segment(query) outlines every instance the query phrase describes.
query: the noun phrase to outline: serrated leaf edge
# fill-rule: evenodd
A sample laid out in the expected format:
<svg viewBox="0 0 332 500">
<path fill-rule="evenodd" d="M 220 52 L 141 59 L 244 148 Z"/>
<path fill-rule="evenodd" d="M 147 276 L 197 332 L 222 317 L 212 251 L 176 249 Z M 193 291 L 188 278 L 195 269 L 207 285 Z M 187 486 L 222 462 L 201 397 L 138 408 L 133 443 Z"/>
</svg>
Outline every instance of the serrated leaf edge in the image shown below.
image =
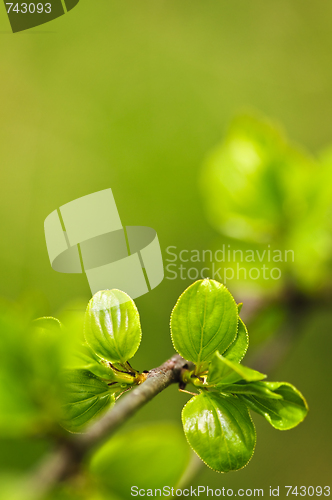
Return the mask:
<svg viewBox="0 0 332 500">
<path fill-rule="evenodd" d="M 225 474 L 229 472 L 236 472 L 243 469 L 248 465 L 252 458 L 254 454 L 256 448 L 257 438 L 257 433 L 255 425 L 248 407 L 242 400 L 247 410 L 249 418 L 253 425 L 255 437 L 255 441 L 252 453 L 246 464 L 241 467 L 241 468 L 233 470 L 226 472 L 215 469 L 205 462 L 205 460 L 197 453 L 189 442 L 189 441 L 185 432 L 184 432 L 187 442 L 190 447 L 199 458 L 207 467 L 215 472 L 222 474 Z M 196 397 L 200 395 L 199 393 L 198 395 L 193 397 L 189 400 L 187 402 L 182 409 L 181 414 L 181 420 L 183 428 L 184 428 L 183 416 L 183 413 L 185 409 L 191 401 L 193 401 Z"/>
<path fill-rule="evenodd" d="M 284 428 L 280 428 L 275 426 L 270 419 L 269 414 L 265 417 L 257 412 L 246 405 L 249 411 L 250 412 L 254 412 L 258 415 L 265 419 L 274 429 L 281 431 L 286 431 L 291 430 L 295 428 L 304 421 L 308 414 L 309 410 L 309 406 L 306 400 L 306 399 L 300 391 L 292 384 L 288 382 L 276 382 L 278 383 L 289 386 L 290 387 L 298 394 L 303 401 L 307 412 L 299 422 L 294 425 L 290 427 Z M 241 400 L 245 403 L 245 399 L 246 395 L 239 395 L 241 396 Z M 276 401 L 281 401 L 285 399 L 283 397 L 282 400 L 278 400 Z M 268 382 L 270 381 L 265 381 Z M 298 406 L 300 405 L 295 405 Z"/>
<path fill-rule="evenodd" d="M 207 280 L 209 281 L 213 281 L 217 283 L 222 287 L 228 291 L 232 299 L 236 306 L 237 308 L 237 304 L 233 296 L 229 290 L 224 284 L 212 279 L 204 278 L 205 279 L 197 280 L 187 287 L 181 294 L 178 298 L 171 312 L 169 325 L 170 329 L 171 339 L 174 350 L 181 356 L 183 355 L 176 349 L 174 343 L 172 329 L 171 327 L 173 314 L 176 307 L 182 297 L 187 291 L 189 288 L 198 282 L 202 282 Z M 237 338 L 238 330 L 238 323 L 237 321 L 236 328 L 236 333 L 235 337 L 227 347 L 224 352 L 229 348 L 236 339 Z M 246 327 L 245 326 L 247 337 L 248 341 L 249 339 L 249 335 Z M 205 360 L 200 360 L 200 363 L 204 363 L 207 361 Z M 196 365 L 197 363 L 191 360 L 187 360 L 194 362 Z M 247 351 L 243 354 L 245 355 Z M 238 319 L 240 319 L 239 317 L 238 315 Z"/>
<path fill-rule="evenodd" d="M 100 290 L 101 292 L 106 291 L 117 291 L 124 294 L 129 298 L 128 302 L 130 301 L 134 306 L 134 308 L 136 311 L 138 315 L 139 321 L 139 337 L 135 352 L 132 357 L 127 360 L 125 360 L 125 362 L 134 357 L 138 350 L 140 346 L 142 339 L 142 333 L 141 320 L 139 312 L 135 302 L 134 301 L 127 293 L 121 290 L 114 288 L 115 289 L 110 289 Z M 92 346 L 89 344 L 85 336 L 85 329 L 86 331 L 85 320 L 83 323 L 83 332 L 84 340 L 86 343 L 93 351 L 98 358 L 107 362 L 112 362 L 106 358 L 102 357 L 96 353 Z M 88 303 L 85 313 L 87 313 L 86 312 L 93 297 L 92 297 Z"/>
</svg>

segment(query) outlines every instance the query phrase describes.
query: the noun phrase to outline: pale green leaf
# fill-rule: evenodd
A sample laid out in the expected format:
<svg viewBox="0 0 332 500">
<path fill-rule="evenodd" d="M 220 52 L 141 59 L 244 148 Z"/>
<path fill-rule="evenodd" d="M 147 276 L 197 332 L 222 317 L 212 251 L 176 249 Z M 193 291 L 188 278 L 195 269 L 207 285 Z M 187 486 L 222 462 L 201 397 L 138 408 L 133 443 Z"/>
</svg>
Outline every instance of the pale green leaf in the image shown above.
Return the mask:
<svg viewBox="0 0 332 500">
<path fill-rule="evenodd" d="M 183 409 L 182 418 L 185 434 L 190 445 L 200 458 L 212 469 L 219 472 L 227 472 L 243 468 L 250 460 L 254 451 L 256 440 L 255 429 L 247 408 L 236 396 L 223 396 L 205 391 L 190 400 Z"/>
<path fill-rule="evenodd" d="M 171 332 L 173 344 L 178 353 L 186 359 L 199 365 L 209 361 L 216 350 L 225 351 L 236 338 L 238 318 L 237 306 L 232 296 L 225 286 L 213 280 L 205 279 L 197 281 L 187 288 L 177 301 L 171 316 Z"/>
<path fill-rule="evenodd" d="M 309 201 L 313 183 L 317 170 L 311 158 L 288 142 L 283 133 L 275 126 L 266 120 L 250 116 L 242 116 L 233 121 L 226 137 L 222 143 L 211 155 L 204 170 L 203 185 L 210 220 L 220 232 L 231 237 L 263 244 L 285 233 L 285 229 L 304 219 L 309 212 Z"/>
<path fill-rule="evenodd" d="M 139 346 L 141 339 L 141 330 L 139 314 L 135 304 L 129 296 L 123 292 L 118 290 L 104 290 L 96 293 L 89 302 L 85 315 L 84 330 L 85 339 L 89 345 L 98 356 L 111 362 L 123 364 L 134 356 Z"/>
<path fill-rule="evenodd" d="M 257 381 L 264 379 L 266 375 L 242 365 L 240 363 L 234 362 L 216 352 L 210 364 L 207 380 L 208 385 L 211 386 L 219 387 L 235 383 L 241 380 L 244 380 L 248 382 Z"/>
<path fill-rule="evenodd" d="M 246 354 L 249 344 L 249 337 L 247 329 L 240 317 L 238 323 L 238 329 L 236 338 L 226 351 L 222 355 L 229 360 L 235 362 L 240 362 Z"/>
<path fill-rule="evenodd" d="M 43 331 L 48 331 L 60 329 L 58 331 L 62 328 L 62 324 L 61 323 L 58 319 L 53 317 L 48 316 L 46 317 L 40 317 L 36 319 L 32 322 L 32 326 L 37 329 L 39 329 Z"/>
<path fill-rule="evenodd" d="M 222 388 L 222 391 L 227 393 L 236 394 L 250 395 L 257 396 L 263 398 L 282 399 L 281 395 L 271 391 L 267 386 L 265 382 L 249 382 L 240 381 L 240 382 L 233 384 L 227 386 Z"/>
<path fill-rule="evenodd" d="M 281 399 L 273 399 L 269 396 L 241 395 L 241 399 L 247 404 L 249 408 L 261 415 L 275 428 L 281 430 L 287 430 L 296 426 L 304 420 L 308 412 L 308 406 L 303 396 L 295 387 L 288 383 L 284 382 L 261 382 L 268 390 L 282 397 Z"/>
<path fill-rule="evenodd" d="M 52 427 L 60 415 L 60 405 L 59 396 L 61 392 L 60 381 L 60 375 L 65 355 L 63 345 L 64 333 L 58 321 L 53 318 L 45 318 L 33 322 L 27 321 L 18 308 L 11 304 L 1 302 L 0 308 L 0 434 L 11 435 L 32 434 Z"/>
</svg>

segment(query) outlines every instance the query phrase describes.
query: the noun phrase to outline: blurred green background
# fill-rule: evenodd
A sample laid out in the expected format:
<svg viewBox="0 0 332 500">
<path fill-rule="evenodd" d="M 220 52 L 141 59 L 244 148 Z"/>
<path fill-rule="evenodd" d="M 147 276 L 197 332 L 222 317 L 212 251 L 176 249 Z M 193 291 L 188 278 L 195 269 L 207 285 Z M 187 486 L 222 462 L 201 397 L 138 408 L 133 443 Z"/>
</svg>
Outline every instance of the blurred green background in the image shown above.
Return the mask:
<svg viewBox="0 0 332 500">
<path fill-rule="evenodd" d="M 90 2 L 83 0 L 69 14 L 41 27 L 12 36 L 4 8 L 0 9 L 1 73 L 0 87 L 1 131 L 0 148 L 1 170 L 1 209 L 0 295 L 17 300 L 34 292 L 40 299 L 44 314 L 55 315 L 62 306 L 77 297 L 89 301 L 90 293 L 85 276 L 55 273 L 50 266 L 45 244 L 43 222 L 47 215 L 62 204 L 96 191 L 111 187 L 124 225 L 147 225 L 157 230 L 163 253 L 168 245 L 189 249 L 211 249 L 218 236 L 205 216 L 199 180 L 206 157 L 223 136 L 232 117 L 240 111 L 254 109 L 282 124 L 289 136 L 315 154 L 332 142 L 332 90 L 331 41 L 332 5 L 323 1 L 293 0 L 268 1 L 258 0 L 139 0 Z M 261 419 L 257 419 L 258 442 L 253 461 L 243 471 L 221 476 L 204 467 L 190 483 L 221 487 L 266 488 L 281 485 L 327 485 L 330 479 L 332 439 L 330 421 L 332 406 L 330 395 L 331 373 L 330 364 L 332 315 L 326 307 L 312 313 L 292 350 L 270 377 L 294 383 L 307 397 L 311 412 L 301 427 L 286 433 L 277 432 Z M 159 365 L 173 353 L 168 326 L 171 309 L 189 281 L 165 279 L 156 289 L 136 301 L 141 315 L 143 334 L 142 345 L 134 360 L 135 367 L 142 370 Z M 161 420 L 180 422 L 180 410 L 188 398 L 173 386 L 136 415 L 128 426 L 138 422 Z M 42 443 L 8 441 L 1 440 L 1 469 L 5 473 L 30 467 L 43 452 Z M 236 300 L 242 301 L 241 293 L 236 291 Z"/>
</svg>

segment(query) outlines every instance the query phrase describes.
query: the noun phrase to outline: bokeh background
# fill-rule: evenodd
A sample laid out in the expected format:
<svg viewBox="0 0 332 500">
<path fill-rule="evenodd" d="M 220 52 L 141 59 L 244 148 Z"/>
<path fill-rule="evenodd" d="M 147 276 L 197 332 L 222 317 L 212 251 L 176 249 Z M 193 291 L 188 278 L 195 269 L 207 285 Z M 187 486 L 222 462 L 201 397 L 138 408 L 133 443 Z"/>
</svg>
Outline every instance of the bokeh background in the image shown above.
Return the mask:
<svg viewBox="0 0 332 500">
<path fill-rule="evenodd" d="M 211 225 L 205 212 L 201 185 L 202 167 L 211 150 L 220 142 L 233 116 L 244 110 L 256 110 L 282 124 L 288 135 L 315 156 L 332 142 L 332 90 L 331 41 L 332 5 L 322 0 L 281 0 L 277 2 L 260 0 L 157 0 L 97 1 L 82 0 L 69 14 L 41 27 L 12 36 L 4 8 L 0 8 L 1 75 L 0 84 L 1 134 L 0 139 L 1 209 L 0 295 L 19 301 L 33 294 L 43 306 L 43 314 L 56 315 L 58 310 L 74 299 L 90 300 L 90 292 L 85 276 L 61 274 L 51 270 L 45 244 L 43 222 L 47 215 L 59 206 L 81 196 L 111 187 L 124 225 L 147 225 L 157 230 L 163 253 L 170 244 L 182 250 L 214 248 L 220 237 Z M 192 485 L 204 484 L 211 487 L 264 488 L 288 485 L 329 485 L 331 466 L 331 336 L 332 318 L 329 305 L 314 310 L 305 322 L 291 349 L 272 370 L 271 379 L 292 381 L 306 396 L 311 410 L 307 420 L 294 430 L 284 433 L 274 430 L 262 419 L 256 417 L 258 440 L 254 459 L 244 470 L 220 476 L 203 466 L 190 481 Z M 159 365 L 173 353 L 169 332 L 169 316 L 177 297 L 191 281 L 165 279 L 155 290 L 137 300 L 143 327 L 143 341 L 133 364 L 141 371 Z M 0 465 L 3 474 L 31 468 L 42 455 L 47 444 L 37 440 L 16 441 L 2 438 Z M 127 427 L 141 422 L 170 421 L 180 424 L 180 410 L 189 397 L 172 387 L 159 396 L 128 423 Z M 241 291 L 236 290 L 236 300 L 242 301 Z"/>
</svg>

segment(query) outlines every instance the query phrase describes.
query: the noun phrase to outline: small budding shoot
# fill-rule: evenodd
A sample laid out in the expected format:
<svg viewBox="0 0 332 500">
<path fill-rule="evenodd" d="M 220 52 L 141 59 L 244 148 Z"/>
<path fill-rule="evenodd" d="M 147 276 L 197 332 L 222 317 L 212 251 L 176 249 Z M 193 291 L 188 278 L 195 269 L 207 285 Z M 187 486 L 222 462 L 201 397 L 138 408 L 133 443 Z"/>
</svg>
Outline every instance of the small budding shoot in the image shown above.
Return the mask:
<svg viewBox="0 0 332 500">
<path fill-rule="evenodd" d="M 181 390 L 194 396 L 184 406 L 182 413 L 182 423 L 188 443 L 199 457 L 212 469 L 219 472 L 226 472 L 241 469 L 251 460 L 256 443 L 256 433 L 250 411 L 260 414 L 275 428 L 281 430 L 291 429 L 303 421 L 308 411 L 307 403 L 301 393 L 288 382 L 266 382 L 266 375 L 240 364 L 248 349 L 249 339 L 247 328 L 239 316 L 242 304 L 237 304 L 225 286 L 213 280 L 206 279 L 197 281 L 187 288 L 179 298 L 172 312 L 170 325 L 172 341 L 175 349 L 184 359 L 179 385 Z M 140 372 L 132 368 L 129 362 L 138 349 L 141 339 L 141 328 L 139 314 L 132 298 L 118 290 L 104 290 L 94 295 L 87 307 L 84 324 L 85 343 L 79 346 L 74 354 L 74 360 L 66 375 L 63 427 L 73 432 L 81 432 L 91 421 L 111 407 L 117 398 L 132 388 L 145 382 L 149 372 Z M 190 383 L 198 393 L 185 390 Z"/>
</svg>

